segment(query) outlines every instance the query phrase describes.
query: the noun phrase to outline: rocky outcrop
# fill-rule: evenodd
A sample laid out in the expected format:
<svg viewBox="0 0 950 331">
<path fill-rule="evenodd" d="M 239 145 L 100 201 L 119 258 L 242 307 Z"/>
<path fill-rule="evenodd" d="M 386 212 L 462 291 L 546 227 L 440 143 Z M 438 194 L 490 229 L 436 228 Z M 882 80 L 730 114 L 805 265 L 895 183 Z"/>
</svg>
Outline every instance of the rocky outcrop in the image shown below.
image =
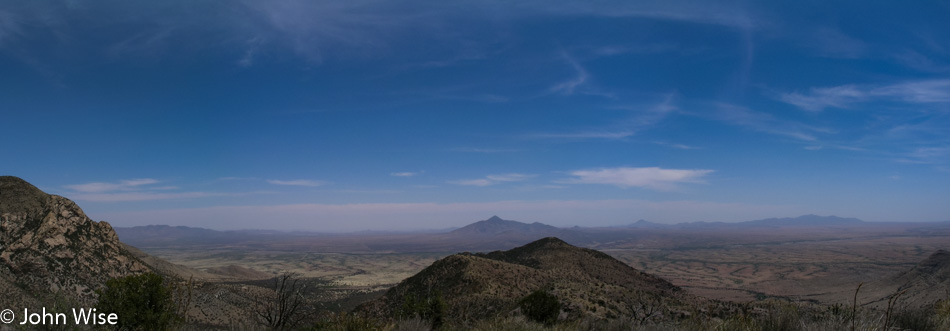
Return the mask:
<svg viewBox="0 0 950 331">
<path fill-rule="evenodd" d="M 20 178 L 3 175 L 0 179 L 0 277 L 13 277 L 5 282 L 14 284 L 36 297 L 56 293 L 75 298 L 84 303 L 95 301 L 95 290 L 101 287 L 108 279 L 149 271 L 149 267 L 124 249 L 115 232 L 108 223 L 93 221 L 72 201 L 63 197 L 47 194 Z"/>
</svg>

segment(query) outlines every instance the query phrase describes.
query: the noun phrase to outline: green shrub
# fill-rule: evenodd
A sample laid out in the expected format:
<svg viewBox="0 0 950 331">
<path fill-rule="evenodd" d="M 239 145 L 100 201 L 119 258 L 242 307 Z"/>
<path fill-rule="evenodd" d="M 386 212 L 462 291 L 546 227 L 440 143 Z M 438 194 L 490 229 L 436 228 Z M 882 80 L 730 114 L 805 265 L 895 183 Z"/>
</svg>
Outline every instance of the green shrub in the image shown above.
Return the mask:
<svg viewBox="0 0 950 331">
<path fill-rule="evenodd" d="M 537 290 L 524 298 L 519 302 L 519 306 L 523 314 L 530 319 L 547 325 L 551 325 L 555 323 L 560 313 L 561 305 L 557 297 L 543 290 Z"/>
<path fill-rule="evenodd" d="M 907 329 L 911 330 L 920 331 L 938 330 L 938 324 L 934 317 L 936 317 L 930 309 L 909 309 L 900 311 L 894 316 L 894 325 L 903 330 Z"/>
<path fill-rule="evenodd" d="M 114 328 L 124 330 L 165 330 L 174 325 L 179 319 L 175 312 L 176 308 L 173 301 L 172 292 L 166 285 L 162 276 L 152 273 L 142 274 L 112 279 L 107 282 L 104 289 L 97 291 L 99 298 L 96 308 L 99 313 L 115 313 L 118 317 L 118 323 Z"/>
<path fill-rule="evenodd" d="M 432 329 L 437 329 L 441 328 L 445 321 L 446 304 L 440 291 L 434 294 L 423 298 L 417 298 L 412 294 L 406 295 L 403 304 L 397 313 L 397 317 L 402 320 L 418 318 L 431 322 Z"/>
<path fill-rule="evenodd" d="M 950 299 L 947 299 L 939 301 L 935 304 L 935 312 L 938 318 L 942 319 L 946 319 L 950 318 Z"/>
</svg>

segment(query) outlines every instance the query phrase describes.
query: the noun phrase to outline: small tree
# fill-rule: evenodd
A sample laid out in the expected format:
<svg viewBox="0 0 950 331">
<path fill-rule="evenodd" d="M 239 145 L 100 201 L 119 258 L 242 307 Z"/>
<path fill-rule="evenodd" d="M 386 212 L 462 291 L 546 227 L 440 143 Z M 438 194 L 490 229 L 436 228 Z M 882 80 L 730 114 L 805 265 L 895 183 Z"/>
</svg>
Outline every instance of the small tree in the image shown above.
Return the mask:
<svg viewBox="0 0 950 331">
<path fill-rule="evenodd" d="M 287 329 L 295 327 L 300 321 L 302 317 L 301 308 L 303 302 L 301 292 L 304 289 L 298 285 L 299 277 L 294 273 L 284 273 L 274 278 L 273 292 L 263 298 L 259 298 L 256 312 L 260 323 L 272 329 Z"/>
<path fill-rule="evenodd" d="M 649 320 L 659 317 L 663 309 L 663 305 L 660 295 L 649 293 L 637 290 L 633 300 L 629 300 L 625 302 L 626 305 L 631 314 L 632 319 L 640 325 L 646 325 Z"/>
<path fill-rule="evenodd" d="M 97 312 L 108 313 L 115 313 L 118 317 L 118 323 L 114 328 L 124 330 L 164 330 L 170 328 L 179 320 L 173 300 L 171 291 L 166 285 L 162 276 L 152 273 L 142 274 L 112 279 L 107 282 L 104 289 L 96 291 L 100 299 L 96 306 Z"/>
</svg>

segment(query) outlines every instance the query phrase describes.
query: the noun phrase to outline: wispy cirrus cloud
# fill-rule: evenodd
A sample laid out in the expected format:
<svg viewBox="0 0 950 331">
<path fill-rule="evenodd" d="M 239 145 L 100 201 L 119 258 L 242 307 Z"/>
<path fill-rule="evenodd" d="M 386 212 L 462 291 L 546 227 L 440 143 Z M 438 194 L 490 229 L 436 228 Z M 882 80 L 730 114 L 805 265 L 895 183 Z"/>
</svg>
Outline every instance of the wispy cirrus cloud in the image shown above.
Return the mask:
<svg viewBox="0 0 950 331">
<path fill-rule="evenodd" d="M 936 73 L 944 73 L 950 71 L 950 65 L 933 60 L 931 57 L 911 49 L 907 49 L 902 51 L 898 51 L 892 54 L 891 57 L 904 66 L 920 71 Z"/>
<path fill-rule="evenodd" d="M 258 178 L 256 177 L 244 177 L 230 176 L 228 177 L 223 177 L 217 178 L 217 180 L 222 181 L 239 181 L 254 180 L 258 180 Z"/>
<path fill-rule="evenodd" d="M 601 131 L 591 131 L 567 133 L 544 133 L 527 135 L 531 138 L 544 139 L 603 139 L 614 140 L 626 138 L 635 135 L 635 131 L 630 130 L 612 131 L 606 130 Z"/>
<path fill-rule="evenodd" d="M 81 184 L 69 185 L 65 186 L 65 188 L 75 191 L 85 193 L 96 193 L 112 191 L 123 191 L 137 189 L 143 186 L 159 183 L 159 180 L 148 178 L 124 180 L 110 183 L 106 182 L 94 182 Z"/>
<path fill-rule="evenodd" d="M 416 172 L 394 172 L 390 173 L 391 176 L 398 177 L 412 177 L 420 175 L 425 172 L 423 171 L 418 171 Z"/>
<path fill-rule="evenodd" d="M 895 98 L 902 101 L 912 103 L 950 103 L 950 79 L 937 79 L 933 80 L 908 81 L 879 87 L 870 90 L 870 94 L 874 96 Z"/>
<path fill-rule="evenodd" d="M 484 3 L 507 6 L 519 13 L 549 13 L 559 15 L 575 15 L 615 17 L 635 17 L 684 22 L 688 23 L 716 25 L 740 29 L 751 29 L 763 23 L 748 8 L 737 4 L 685 1 L 646 1 L 620 2 L 599 0 L 601 1 L 570 2 L 524 1 L 514 3 L 503 1 L 489 1 Z"/>
<path fill-rule="evenodd" d="M 618 140 L 624 139 L 635 135 L 641 131 L 648 129 L 660 122 L 675 111 L 677 108 L 675 104 L 675 93 L 669 93 L 664 95 L 661 101 L 655 104 L 649 105 L 633 105 L 615 106 L 609 108 L 616 109 L 627 110 L 631 112 L 631 116 L 620 120 L 609 126 L 593 129 L 571 132 L 549 133 L 537 133 L 525 135 L 528 139 L 595 139 Z"/>
<path fill-rule="evenodd" d="M 176 192 L 180 187 L 167 185 L 157 186 L 161 181 L 149 178 L 121 180 L 114 182 L 94 182 L 63 186 L 69 191 L 64 193 L 69 198 L 80 201 L 105 202 L 121 202 L 200 198 L 218 196 L 233 195 L 226 193 L 202 192 Z"/>
<path fill-rule="evenodd" d="M 21 33 L 21 28 L 16 16 L 12 13 L 5 10 L 0 10 L 0 46 L 9 38 L 13 38 Z"/>
<path fill-rule="evenodd" d="M 768 113 L 758 112 L 745 107 L 729 104 L 719 104 L 714 105 L 714 111 L 709 114 L 715 119 L 730 124 L 747 128 L 753 130 L 770 134 L 782 136 L 808 142 L 813 142 L 819 140 L 815 135 L 819 133 L 830 134 L 835 130 L 807 125 L 799 122 L 777 118 Z"/>
<path fill-rule="evenodd" d="M 477 153 L 491 154 L 500 153 L 508 153 L 521 152 L 521 149 L 507 148 L 487 148 L 465 147 L 461 147 L 459 148 L 454 148 L 450 150 L 454 152 Z"/>
<path fill-rule="evenodd" d="M 897 154 L 892 157 L 892 161 L 899 163 L 928 165 L 947 164 L 950 160 L 950 145 L 944 145 L 940 146 L 919 146 L 911 148 L 906 151 Z"/>
<path fill-rule="evenodd" d="M 619 45 L 612 45 L 596 47 L 590 50 L 591 54 L 598 56 L 612 56 L 626 54 L 646 54 L 672 52 L 673 51 L 680 50 L 682 46 L 672 43 L 659 43 L 655 44 Z"/>
<path fill-rule="evenodd" d="M 438 49 L 419 60 L 431 66 L 451 66 L 493 55 L 499 33 L 491 39 L 483 39 L 473 32 L 494 28 L 495 22 L 541 17 L 623 17 L 653 19 L 750 29 L 760 22 L 741 4 L 709 4 L 686 1 L 654 1 L 636 2 L 596 1 L 580 3 L 554 3 L 547 1 L 462 1 L 436 5 L 423 1 L 406 1 L 397 5 L 381 0 L 325 1 L 288 0 L 284 1 L 246 1 L 195 3 L 176 1 L 138 2 L 65 2 L 48 3 L 29 1 L 0 10 L 0 47 L 15 39 L 28 40 L 29 34 L 57 36 L 57 40 L 83 40 L 90 26 L 123 26 L 95 37 L 95 43 L 110 56 L 124 58 L 157 58 L 163 55 L 200 53 L 210 48 L 222 49 L 229 53 L 235 66 L 250 67 L 277 53 L 290 53 L 313 64 L 340 57 L 373 57 L 397 47 L 407 38 L 431 38 L 430 46 Z M 581 74 L 578 80 L 564 82 L 563 91 L 571 92 L 587 79 Z M 459 19 L 486 23 L 473 28 L 468 24 L 459 24 Z M 32 59 L 31 50 L 24 50 L 22 60 Z M 217 40 L 213 43 L 202 42 L 196 37 Z M 111 15 L 116 12 L 128 12 L 136 15 Z M 55 46 L 70 48 L 73 42 Z"/>
<path fill-rule="evenodd" d="M 867 54 L 869 48 L 866 43 L 845 33 L 838 28 L 828 27 L 821 27 L 812 30 L 806 39 L 806 46 L 815 50 L 821 56 L 837 58 L 858 58 Z"/>
<path fill-rule="evenodd" d="M 552 92 L 567 95 L 573 95 L 578 88 L 587 83 L 590 78 L 590 75 L 587 70 L 580 65 L 576 60 L 565 52 L 562 52 L 562 55 L 565 60 L 574 70 L 574 77 L 554 85 L 549 90 Z"/>
<path fill-rule="evenodd" d="M 507 174 L 489 175 L 483 178 L 475 179 L 468 179 L 449 181 L 448 183 L 457 185 L 468 186 L 479 186 L 481 187 L 495 185 L 501 183 L 523 181 L 537 176 L 532 174 L 509 173 Z"/>
<path fill-rule="evenodd" d="M 820 111 L 826 108 L 849 108 L 856 104 L 876 100 L 887 100 L 918 104 L 950 103 L 950 79 L 935 79 L 931 80 L 923 80 L 907 81 L 885 85 L 858 85 L 852 84 L 829 87 L 820 87 L 812 88 L 807 92 L 790 92 L 777 94 L 777 99 L 783 102 L 794 105 L 804 110 L 811 111 Z"/>
<path fill-rule="evenodd" d="M 702 178 L 715 171 L 704 169 L 667 169 L 656 167 L 619 167 L 617 168 L 606 168 L 579 170 L 568 172 L 573 178 L 561 181 L 561 183 L 582 184 L 599 184 L 612 185 L 624 188 L 638 187 L 659 190 L 671 190 L 676 188 L 678 184 L 687 183 L 703 183 Z"/>
<path fill-rule="evenodd" d="M 851 104 L 865 100 L 868 96 L 866 92 L 853 85 L 845 85 L 841 86 L 824 88 L 813 88 L 807 93 L 801 93 L 795 92 L 779 94 L 779 100 L 796 106 L 802 109 L 810 111 L 820 111 L 828 107 L 843 108 L 849 108 Z"/>
<path fill-rule="evenodd" d="M 233 195 L 225 193 L 199 192 L 182 192 L 170 193 L 148 192 L 118 192 L 114 193 L 101 193 L 71 194 L 69 198 L 80 201 L 103 202 L 121 202 L 144 201 L 160 200 L 181 199 L 189 199 Z"/>
<path fill-rule="evenodd" d="M 265 182 L 275 185 L 294 186 L 315 187 L 322 186 L 328 183 L 324 181 L 303 179 L 289 180 L 280 180 L 270 179 Z"/>
<path fill-rule="evenodd" d="M 919 147 L 913 150 L 910 154 L 910 156 L 920 159 L 930 159 L 942 157 L 950 156 L 950 146 L 944 146 L 940 147 Z"/>
<path fill-rule="evenodd" d="M 660 141 L 655 141 L 654 144 L 665 146 L 672 148 L 685 150 L 689 150 L 700 149 L 700 147 L 693 146 L 679 143 L 675 143 Z"/>
</svg>

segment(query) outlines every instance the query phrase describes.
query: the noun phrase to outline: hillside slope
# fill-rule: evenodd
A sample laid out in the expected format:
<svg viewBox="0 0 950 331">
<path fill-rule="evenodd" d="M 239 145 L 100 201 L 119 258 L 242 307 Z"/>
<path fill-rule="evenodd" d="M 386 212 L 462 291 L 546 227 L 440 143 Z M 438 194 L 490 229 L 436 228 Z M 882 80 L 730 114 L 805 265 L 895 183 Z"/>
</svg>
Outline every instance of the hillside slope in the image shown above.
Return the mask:
<svg viewBox="0 0 950 331">
<path fill-rule="evenodd" d="M 561 318 L 569 319 L 589 316 L 597 318 L 638 317 L 668 319 L 680 316 L 710 301 L 687 294 L 678 287 L 658 277 L 641 272 L 599 251 L 575 247 L 557 238 L 544 238 L 515 249 L 484 254 L 455 254 L 439 260 L 391 289 L 381 298 L 357 308 L 359 312 L 381 318 L 393 318 L 407 300 L 442 296 L 446 303 L 446 316 L 450 319 L 465 321 L 518 313 L 518 301 L 537 290 L 544 290 L 556 296 L 562 305 Z"/>
<path fill-rule="evenodd" d="M 950 292 L 950 251 L 940 249 L 936 251 L 913 267 L 906 271 L 893 276 L 887 279 L 866 284 L 863 288 L 867 288 L 867 297 L 872 298 L 866 304 L 873 306 L 884 306 L 893 293 L 905 291 L 899 298 L 901 304 L 909 306 L 924 306 L 932 304 L 939 300 L 947 300 Z"/>
</svg>

